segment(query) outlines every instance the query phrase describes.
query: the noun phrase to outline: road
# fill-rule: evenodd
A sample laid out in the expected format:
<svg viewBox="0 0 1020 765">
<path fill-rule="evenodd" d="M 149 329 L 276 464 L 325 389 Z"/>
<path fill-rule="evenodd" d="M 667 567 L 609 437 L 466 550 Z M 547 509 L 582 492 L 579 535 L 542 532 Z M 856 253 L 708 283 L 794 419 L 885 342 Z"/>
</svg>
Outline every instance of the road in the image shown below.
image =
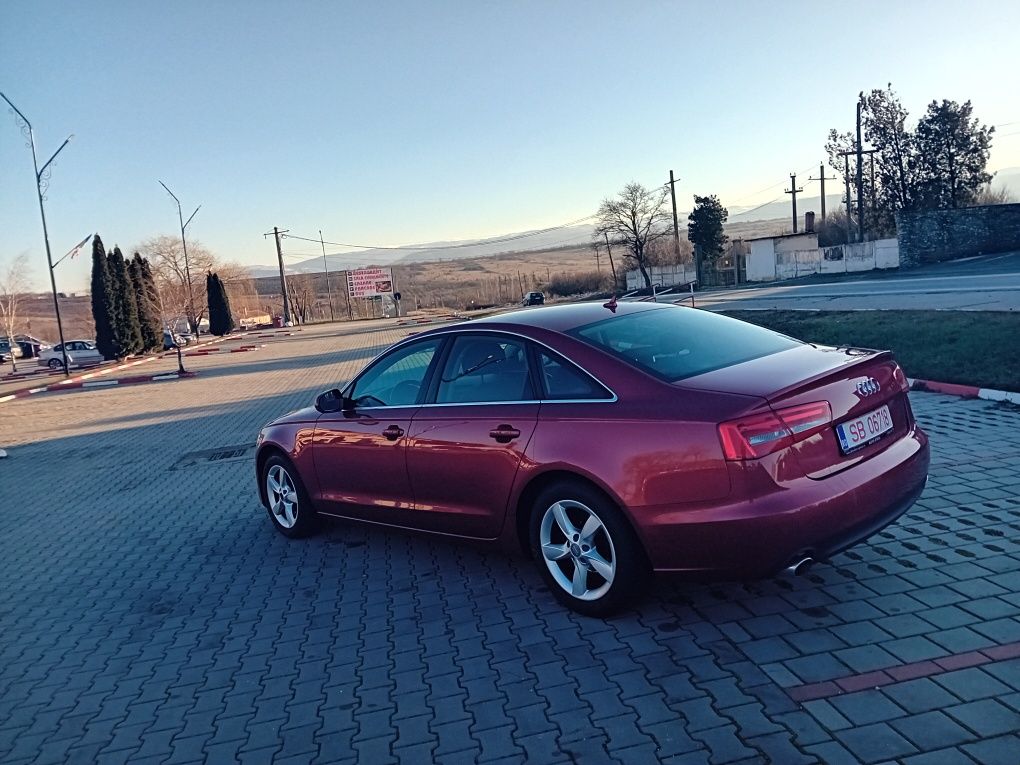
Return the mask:
<svg viewBox="0 0 1020 765">
<path fill-rule="evenodd" d="M 697 305 L 715 310 L 732 309 L 807 309 L 830 310 L 881 309 L 934 309 L 1011 311 L 1020 310 L 1020 254 L 1009 254 L 941 264 L 915 270 L 886 275 L 865 273 L 829 283 L 808 282 L 723 291 L 709 291 L 696 296 Z"/>
<path fill-rule="evenodd" d="M 256 495 L 251 456 L 259 426 L 350 376 L 373 355 L 411 330 L 391 324 L 379 330 L 310 326 L 252 352 L 188 359 L 200 375 L 183 381 L 33 396 L 0 407 L 0 441 L 10 453 L 0 472 L 0 762 L 20 763 L 655 763 L 691 765 L 837 763 L 1017 763 L 1020 734 L 1020 414 L 1007 407 L 932 394 L 911 394 L 915 414 L 932 436 L 933 463 L 926 493 L 905 517 L 875 537 L 797 579 L 705 584 L 662 581 L 629 611 L 608 622 L 566 613 L 545 589 L 532 562 L 440 539 L 336 523 L 311 540 L 287 540 L 273 530 Z"/>
</svg>

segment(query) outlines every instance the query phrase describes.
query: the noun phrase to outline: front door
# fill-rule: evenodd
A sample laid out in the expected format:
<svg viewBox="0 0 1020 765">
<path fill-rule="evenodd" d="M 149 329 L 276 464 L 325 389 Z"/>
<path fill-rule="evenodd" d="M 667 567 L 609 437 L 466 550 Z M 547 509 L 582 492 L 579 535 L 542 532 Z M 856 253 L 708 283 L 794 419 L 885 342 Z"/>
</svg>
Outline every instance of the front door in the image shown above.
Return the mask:
<svg viewBox="0 0 1020 765">
<path fill-rule="evenodd" d="M 487 539 L 498 536 L 506 516 L 509 495 L 524 452 L 535 429 L 539 406 L 533 387 L 523 340 L 487 333 L 459 335 L 452 344 L 437 379 L 431 386 L 435 400 L 421 407 L 413 417 L 408 442 L 408 471 L 415 500 L 415 526 L 434 531 Z"/>
<path fill-rule="evenodd" d="M 319 487 L 318 505 L 325 512 L 396 525 L 406 525 L 413 501 L 406 465 L 406 452 L 411 421 L 424 395 L 430 369 L 442 340 L 434 338 L 398 347 L 371 364 L 345 391 L 352 404 L 342 412 L 322 414 L 316 424 L 312 450 Z"/>
</svg>

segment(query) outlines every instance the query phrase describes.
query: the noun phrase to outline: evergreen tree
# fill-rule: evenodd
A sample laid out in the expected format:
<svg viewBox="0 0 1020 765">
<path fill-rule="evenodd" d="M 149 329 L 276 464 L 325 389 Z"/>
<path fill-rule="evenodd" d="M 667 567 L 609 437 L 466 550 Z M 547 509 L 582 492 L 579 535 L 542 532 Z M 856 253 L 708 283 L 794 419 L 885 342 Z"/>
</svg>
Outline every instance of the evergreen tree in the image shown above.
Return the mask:
<svg viewBox="0 0 1020 765">
<path fill-rule="evenodd" d="M 224 286 L 217 274 L 211 272 L 207 273 L 207 288 L 210 328 L 210 332 L 215 335 L 220 336 L 227 334 L 233 329 L 234 323 L 227 294 Z"/>
<path fill-rule="evenodd" d="M 128 274 L 135 297 L 142 341 L 142 350 L 147 351 L 154 350 L 162 346 L 162 328 L 157 308 L 153 305 L 146 282 L 142 258 L 137 251 L 128 265 Z"/>
<path fill-rule="evenodd" d="M 108 266 L 108 261 L 101 238 L 96 234 L 93 239 L 91 290 L 92 311 L 96 329 L 96 342 L 97 348 L 107 360 L 116 358 L 118 349 L 115 342 L 111 305 L 111 282 Z"/>
<path fill-rule="evenodd" d="M 700 249 L 702 263 L 707 264 L 713 263 L 715 259 L 722 255 L 728 238 L 723 232 L 723 225 L 728 218 L 728 210 L 722 206 L 716 195 L 704 196 L 694 195 L 695 206 L 688 219 L 688 237 L 696 249 Z"/>
<path fill-rule="evenodd" d="M 135 295 L 128 272 L 127 264 L 119 248 L 115 247 L 113 252 L 108 254 L 108 264 L 113 290 L 115 310 L 113 323 L 115 340 L 118 347 L 118 357 L 123 357 L 141 350 L 143 343 Z"/>
</svg>

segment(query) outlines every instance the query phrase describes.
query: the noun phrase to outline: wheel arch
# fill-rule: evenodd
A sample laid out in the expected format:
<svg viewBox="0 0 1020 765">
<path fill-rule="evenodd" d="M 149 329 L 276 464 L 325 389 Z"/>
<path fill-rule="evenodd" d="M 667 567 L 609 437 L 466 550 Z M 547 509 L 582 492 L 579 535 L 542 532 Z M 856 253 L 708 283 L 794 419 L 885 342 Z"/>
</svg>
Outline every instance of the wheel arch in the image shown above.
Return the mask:
<svg viewBox="0 0 1020 765">
<path fill-rule="evenodd" d="M 548 470 L 531 477 L 520 492 L 515 507 L 515 529 L 518 546 L 523 554 L 530 557 L 530 524 L 533 505 L 539 494 L 550 485 L 560 481 L 569 481 L 584 484 L 601 494 L 613 505 L 619 509 L 640 545 L 644 550 L 644 541 L 638 532 L 627 508 L 611 490 L 596 479 L 579 472 L 565 468 L 557 468 Z"/>
<path fill-rule="evenodd" d="M 256 454 L 256 481 L 260 500 L 264 506 L 267 504 L 266 490 L 262 476 L 264 466 L 269 459 L 274 456 L 279 456 L 287 462 L 296 473 L 297 471 L 289 454 L 283 448 L 276 444 L 271 442 L 266 442 L 260 446 Z"/>
</svg>

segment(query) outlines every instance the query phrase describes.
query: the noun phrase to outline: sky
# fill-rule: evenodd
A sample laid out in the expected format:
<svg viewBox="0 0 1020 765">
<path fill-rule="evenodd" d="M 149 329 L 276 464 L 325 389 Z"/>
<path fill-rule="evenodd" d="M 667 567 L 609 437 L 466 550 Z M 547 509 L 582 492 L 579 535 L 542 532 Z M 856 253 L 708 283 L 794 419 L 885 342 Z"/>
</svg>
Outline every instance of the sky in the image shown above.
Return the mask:
<svg viewBox="0 0 1020 765">
<path fill-rule="evenodd" d="M 782 196 L 791 172 L 815 195 L 807 170 L 817 171 L 829 127 L 852 128 L 857 92 L 892 84 L 915 119 L 932 99 L 972 100 L 976 117 L 998 127 L 989 168 L 1020 167 L 1020 73 L 1016 50 L 1020 2 L 989 0 L 967 6 L 955 0 L 863 0 L 851 6 L 793 0 L 692 2 L 515 1 L 511 2 L 230 2 L 56 2 L 0 3 L 0 89 L 33 122 L 41 165 L 70 133 L 76 136 L 54 163 L 45 207 L 55 260 L 92 231 L 129 253 L 148 237 L 178 233 L 177 206 L 156 181 L 163 180 L 181 200 L 185 217 L 202 205 L 187 232 L 222 258 L 250 265 L 274 263 L 273 226 L 326 241 L 392 245 L 477 238 L 552 226 L 585 217 L 631 180 L 657 186 L 675 170 L 679 208 L 689 208 L 692 194 L 717 194 L 727 206 L 748 206 Z M 28 252 L 37 285 L 46 285 L 46 260 L 30 155 L 14 117 L 0 103 L 0 261 Z M 88 252 L 57 267 L 58 289 L 77 292 L 88 286 Z M 316 254 L 316 245 L 286 239 L 287 254 Z"/>
</svg>

